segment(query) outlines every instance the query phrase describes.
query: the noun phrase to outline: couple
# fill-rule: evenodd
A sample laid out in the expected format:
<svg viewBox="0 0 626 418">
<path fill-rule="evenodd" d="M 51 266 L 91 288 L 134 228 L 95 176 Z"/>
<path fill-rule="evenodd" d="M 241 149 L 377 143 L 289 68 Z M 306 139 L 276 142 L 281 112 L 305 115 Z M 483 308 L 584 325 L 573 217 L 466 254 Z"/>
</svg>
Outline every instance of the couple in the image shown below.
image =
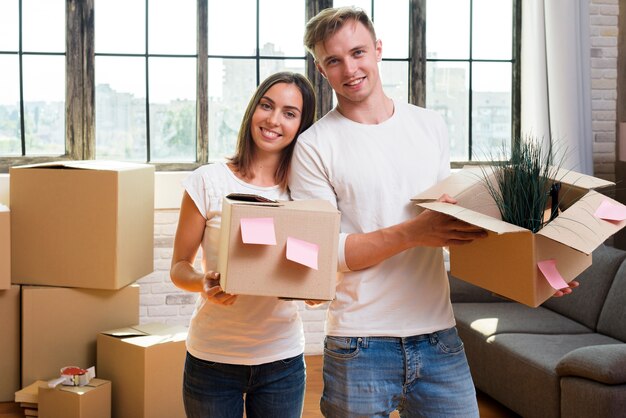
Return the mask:
<svg viewBox="0 0 626 418">
<path fill-rule="evenodd" d="M 304 41 L 317 67 L 336 93 L 338 106 L 314 124 L 315 94 L 309 82 L 300 74 L 278 73 L 263 81 L 250 101 L 240 129 L 236 152 L 229 162 L 201 167 L 186 180 L 171 268 L 172 281 L 182 289 L 201 293 L 190 325 L 183 388 L 185 408 L 189 417 L 242 417 L 244 404 L 248 418 L 300 417 L 302 411 L 305 387 L 304 334 L 295 303 L 274 298 L 226 294 L 220 289 L 215 268 L 222 198 L 230 192 L 253 193 L 280 200 L 313 198 L 330 200 L 341 212 L 337 295 L 327 314 L 321 410 L 325 417 L 385 417 L 397 409 L 402 417 L 479 417 L 476 396 L 461 340 L 457 337 L 441 247 L 464 244 L 487 235 L 480 229 L 432 211 L 417 212 L 408 199 L 446 177 L 450 171 L 447 135 L 444 123 L 436 113 L 388 98 L 384 93 L 378 69 L 383 47 L 368 16 L 359 8 L 324 9 L 307 23 Z M 193 268 L 193 263 L 199 247 L 203 246 L 202 273 Z M 440 200 L 456 203 L 444 194 Z M 572 291 L 566 288 L 556 296 Z"/>
</svg>

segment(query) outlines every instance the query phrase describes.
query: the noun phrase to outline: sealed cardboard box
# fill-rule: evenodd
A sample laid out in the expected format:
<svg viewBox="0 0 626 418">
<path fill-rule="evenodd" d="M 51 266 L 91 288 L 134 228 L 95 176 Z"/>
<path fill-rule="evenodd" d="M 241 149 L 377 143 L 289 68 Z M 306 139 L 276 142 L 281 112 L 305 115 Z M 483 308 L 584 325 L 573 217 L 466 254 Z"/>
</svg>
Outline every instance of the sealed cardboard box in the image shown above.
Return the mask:
<svg viewBox="0 0 626 418">
<path fill-rule="evenodd" d="M 98 376 L 112 381 L 113 386 L 112 405 L 112 417 L 117 418 L 185 418 L 185 413 L 182 398 L 182 381 L 186 350 L 185 342 L 187 335 L 187 327 L 153 323 L 101 332 L 97 338 L 97 369 Z"/>
<path fill-rule="evenodd" d="M 7 290 L 0 290 L 0 329 L 2 332 L 2 338 L 0 338 L 0 402 L 7 402 L 13 400 L 15 392 L 19 390 L 21 386 L 20 381 L 20 286 L 15 285 Z"/>
<path fill-rule="evenodd" d="M 69 161 L 14 167 L 10 168 L 10 186 L 12 245 L 12 283 L 103 289 L 120 289 L 153 271 L 154 187 L 154 167 L 146 164 L 96 161 Z"/>
<path fill-rule="evenodd" d="M 322 200 L 289 201 L 281 202 L 262 202 L 260 198 L 240 195 L 229 195 L 223 202 L 218 264 L 221 286 L 227 293 L 278 297 L 296 299 L 332 300 L 335 294 L 337 263 L 337 252 L 340 214 L 329 202 Z"/>
<path fill-rule="evenodd" d="M 36 380 L 47 380 L 58 377 L 60 369 L 67 366 L 90 367 L 96 364 L 96 340 L 99 332 L 116 327 L 128 326 L 139 322 L 139 286 L 131 285 L 119 290 L 106 290 L 28 286 L 22 286 L 22 385 L 27 385 Z"/>
<path fill-rule="evenodd" d="M 42 417 L 51 418 L 111 418 L 111 382 L 102 379 L 94 378 L 85 386 L 66 386 L 60 385 L 54 388 L 50 388 L 46 383 L 39 387 L 39 392 L 38 415 Z"/>
<path fill-rule="evenodd" d="M 428 190 L 413 198 L 421 207 L 441 212 L 488 230 L 488 238 L 475 240 L 469 245 L 450 246 L 450 271 L 452 275 L 505 297 L 536 308 L 556 292 L 540 268 L 546 263 L 551 263 L 563 280 L 568 283 L 592 264 L 591 252 L 613 234 L 626 225 L 625 220 L 607 220 L 597 215 L 599 208 L 606 205 L 622 208 L 621 204 L 593 190 L 614 184 L 605 180 L 563 169 L 555 171 L 555 180 L 561 183 L 558 203 L 560 214 L 536 233 L 524 228 L 502 221 L 495 202 L 486 188 L 484 180 L 490 170 L 483 171 L 479 168 L 464 168 Z M 459 201 L 455 205 L 433 201 L 445 193 Z"/>
<path fill-rule="evenodd" d="M 10 227 L 10 212 L 8 208 L 0 203 L 0 290 L 11 288 L 11 258 L 10 245 L 11 240 Z"/>
</svg>

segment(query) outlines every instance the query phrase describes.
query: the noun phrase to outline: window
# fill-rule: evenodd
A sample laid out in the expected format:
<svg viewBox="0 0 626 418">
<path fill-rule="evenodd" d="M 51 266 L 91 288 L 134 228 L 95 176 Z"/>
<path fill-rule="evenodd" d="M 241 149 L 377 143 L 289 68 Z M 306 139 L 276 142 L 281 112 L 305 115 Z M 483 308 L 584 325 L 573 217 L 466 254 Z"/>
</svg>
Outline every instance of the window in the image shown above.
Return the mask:
<svg viewBox="0 0 626 418">
<path fill-rule="evenodd" d="M 59 155 L 65 153 L 65 0 L 14 0 L 0 2 L 0 156 L 12 156 L 17 157 L 41 155 Z"/>
<path fill-rule="evenodd" d="M 426 83 L 426 106 L 441 112 L 448 126 L 452 161 L 482 161 L 502 156 L 503 147 L 510 148 L 511 140 L 519 136 L 518 118 L 519 106 L 516 102 L 519 67 L 517 39 L 516 32 L 520 27 L 516 22 L 520 12 L 516 10 L 520 2 L 515 0 L 427 0 L 426 15 L 427 22 L 426 35 L 427 66 Z"/>
<path fill-rule="evenodd" d="M 317 87 L 320 116 L 333 107 L 333 93 L 305 54 L 302 39 L 306 19 L 324 7 L 353 4 L 364 9 L 372 17 L 383 46 L 383 58 L 380 68 L 385 90 L 394 99 L 423 105 L 440 111 L 448 123 L 453 159 L 459 162 L 480 160 L 506 139 L 514 138 L 518 123 L 518 36 L 519 0 L 231 0 L 227 1 L 195 0 L 7 0 L 0 3 L 0 172 L 14 164 L 59 159 L 114 159 L 154 163 L 159 170 L 191 169 L 204 163 L 220 160 L 233 153 L 239 125 L 249 99 L 257 84 L 269 74 L 284 69 L 308 74 Z"/>
</svg>

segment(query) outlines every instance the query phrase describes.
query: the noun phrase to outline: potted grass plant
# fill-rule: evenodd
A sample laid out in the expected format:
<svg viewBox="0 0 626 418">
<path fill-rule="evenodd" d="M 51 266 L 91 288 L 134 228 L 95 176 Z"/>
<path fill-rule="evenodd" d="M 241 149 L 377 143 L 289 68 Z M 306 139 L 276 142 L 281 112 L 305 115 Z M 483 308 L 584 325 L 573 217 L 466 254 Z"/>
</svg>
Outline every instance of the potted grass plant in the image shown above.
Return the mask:
<svg viewBox="0 0 626 418">
<path fill-rule="evenodd" d="M 505 161 L 496 162 L 492 165 L 487 167 L 482 166 L 484 185 L 497 206 L 503 221 L 528 229 L 534 233 L 538 231 L 547 223 L 558 215 L 558 193 L 561 185 L 556 178 L 560 167 L 560 162 L 556 164 L 553 157 L 553 148 L 551 144 L 545 148 L 536 140 L 530 137 L 525 137 L 511 151 L 511 158 Z M 507 151 L 505 145 L 502 151 Z"/>
</svg>

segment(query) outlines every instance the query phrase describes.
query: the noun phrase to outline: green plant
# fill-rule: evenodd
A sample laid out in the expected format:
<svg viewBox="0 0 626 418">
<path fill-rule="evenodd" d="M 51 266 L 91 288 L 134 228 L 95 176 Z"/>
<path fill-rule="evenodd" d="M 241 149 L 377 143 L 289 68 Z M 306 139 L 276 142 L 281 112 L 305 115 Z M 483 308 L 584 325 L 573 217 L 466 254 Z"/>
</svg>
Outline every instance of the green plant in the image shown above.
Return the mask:
<svg viewBox="0 0 626 418">
<path fill-rule="evenodd" d="M 509 161 L 497 162 L 489 167 L 482 167 L 485 186 L 498 207 L 502 220 L 509 223 L 537 232 L 548 222 L 557 215 L 558 208 L 553 203 L 548 221 L 544 221 L 544 215 L 551 198 L 553 202 L 558 203 L 558 192 L 560 185 L 556 178 L 560 164 L 554 164 L 553 157 L 553 149 L 551 144 L 544 150 L 539 142 L 528 136 L 519 142 L 518 146 L 513 147 Z M 504 155 L 506 155 L 506 147 L 503 147 Z"/>
</svg>

